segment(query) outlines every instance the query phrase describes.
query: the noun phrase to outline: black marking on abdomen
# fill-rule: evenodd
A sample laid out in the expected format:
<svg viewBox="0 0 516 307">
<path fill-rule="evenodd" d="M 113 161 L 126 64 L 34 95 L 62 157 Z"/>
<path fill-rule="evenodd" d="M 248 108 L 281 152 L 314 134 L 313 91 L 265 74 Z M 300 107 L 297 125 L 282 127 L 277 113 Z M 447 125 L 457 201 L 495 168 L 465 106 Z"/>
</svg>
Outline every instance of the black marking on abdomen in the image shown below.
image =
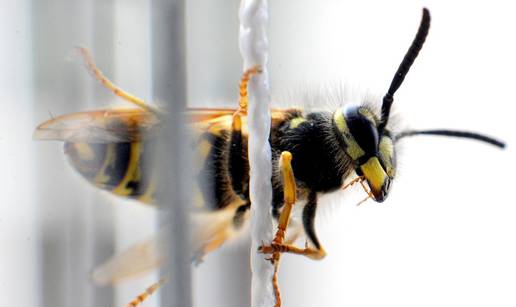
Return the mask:
<svg viewBox="0 0 516 307">
<path fill-rule="evenodd" d="M 73 167 L 87 180 L 100 188 L 110 190 L 118 186 L 124 177 L 129 163 L 130 155 L 130 143 L 111 143 L 107 144 L 73 143 L 65 143 L 64 145 L 65 153 L 69 156 L 69 160 Z M 80 146 L 87 146 L 94 155 L 94 159 L 90 160 L 84 159 L 80 154 Z M 99 175 L 102 170 L 106 177 L 106 182 L 96 182 L 95 180 Z M 106 165 L 103 171 L 102 169 L 111 149 L 113 158 L 108 165 Z"/>
<path fill-rule="evenodd" d="M 140 178 L 135 178 L 127 183 L 126 187 L 132 190 L 130 197 L 139 197 L 145 193 L 150 183 L 150 179 L 154 171 L 154 167 L 151 163 L 153 159 L 154 151 L 152 150 L 156 144 L 151 142 L 141 143 L 137 171 Z"/>
<path fill-rule="evenodd" d="M 229 149 L 228 170 L 233 190 L 237 194 L 242 198 L 247 199 L 249 198 L 249 189 L 248 185 L 249 179 L 249 163 L 247 157 L 247 138 L 243 137 L 241 131 L 233 131 L 231 134 Z"/>
<path fill-rule="evenodd" d="M 209 152 L 197 177 L 202 194 L 205 201 L 205 204 L 208 209 L 221 209 L 228 205 L 234 197 L 229 175 L 228 163 L 229 161 L 228 154 L 230 138 L 228 130 L 221 130 L 219 136 L 208 132 L 204 133 L 200 136 L 200 140 L 207 140 L 211 146 Z"/>
<path fill-rule="evenodd" d="M 123 179 L 126 173 L 128 168 L 131 155 L 131 143 L 114 143 L 109 145 L 114 146 L 114 153 L 115 157 L 112 163 L 107 166 L 105 173 L 109 176 L 109 180 L 105 182 L 103 188 L 108 189 L 112 189 L 118 186 Z"/>
</svg>

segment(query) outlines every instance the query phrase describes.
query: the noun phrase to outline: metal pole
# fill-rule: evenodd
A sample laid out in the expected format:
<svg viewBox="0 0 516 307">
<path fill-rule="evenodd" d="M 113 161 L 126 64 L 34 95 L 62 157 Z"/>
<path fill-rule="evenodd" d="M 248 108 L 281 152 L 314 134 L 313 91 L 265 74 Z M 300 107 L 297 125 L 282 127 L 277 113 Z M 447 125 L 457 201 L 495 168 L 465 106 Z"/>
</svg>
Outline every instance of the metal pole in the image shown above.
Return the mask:
<svg viewBox="0 0 516 307">
<path fill-rule="evenodd" d="M 164 247 L 169 259 L 164 266 L 164 274 L 168 281 L 161 292 L 163 306 L 183 307 L 192 306 L 191 275 L 191 255 L 189 243 L 189 220 L 188 209 L 190 205 L 190 182 L 188 174 L 188 157 L 183 150 L 188 146 L 183 112 L 186 106 L 185 30 L 185 5 L 183 0 L 158 0 L 152 2 L 152 52 L 153 100 L 159 102 L 164 106 L 166 113 L 163 117 L 163 127 L 158 144 L 158 166 L 160 178 L 158 186 L 158 201 L 165 211 L 165 217 L 161 223 L 169 225 L 169 237 Z"/>
<path fill-rule="evenodd" d="M 87 194 L 91 189 L 86 182 L 76 181 L 68 177 L 75 176 L 63 157 L 62 144 L 57 142 L 37 143 L 37 166 L 39 199 L 40 229 L 41 237 L 40 278 L 41 306 L 106 306 L 113 305 L 113 290 L 109 288 L 96 288 L 90 280 L 90 271 L 113 252 L 112 210 L 101 196 Z M 98 88 L 91 86 L 95 83 L 83 67 L 79 59 L 73 57 L 73 48 L 79 45 L 94 49 L 96 59 L 106 72 L 112 71 L 113 21 L 113 0 L 103 1 L 94 0 L 86 1 L 73 1 L 51 0 L 46 2 L 32 1 L 32 7 L 34 42 L 34 75 L 36 120 L 40 122 L 48 119 L 52 116 L 89 109 L 98 108 L 104 99 L 99 99 Z"/>
<path fill-rule="evenodd" d="M 113 207 L 106 203 L 109 201 L 105 194 L 99 192 L 91 195 L 88 206 L 89 212 L 87 222 L 87 226 L 89 238 L 89 245 L 88 266 L 90 271 L 94 268 L 102 263 L 114 254 L 115 238 L 114 213 Z M 114 0 L 92 0 L 92 15 L 90 20 L 91 24 L 92 46 L 84 46 L 91 49 L 96 62 L 106 75 L 113 76 L 115 68 L 114 50 L 114 21 L 115 5 Z M 89 300 L 88 306 L 113 306 L 115 303 L 114 287 L 96 286 L 90 283 Z M 93 85 L 92 89 L 93 99 L 90 99 L 90 104 L 88 109 L 94 109 L 106 107 L 104 104 L 113 98 L 112 93 L 103 89 L 99 84 L 92 79 L 91 84 Z"/>
<path fill-rule="evenodd" d="M 65 165 L 61 143 L 37 143 L 37 187 L 40 200 L 36 207 L 40 214 L 41 240 L 40 276 L 41 306 L 57 307 L 84 306 L 88 277 L 88 269 L 85 264 L 85 219 L 86 201 L 75 197 L 82 194 L 80 186 L 74 186 L 71 180 L 67 180 L 68 173 L 64 171 Z M 87 22 L 88 2 L 49 0 L 49 1 L 32 1 L 34 45 L 34 101 L 36 120 L 41 121 L 51 118 L 50 116 L 80 110 L 80 103 L 87 98 L 85 83 L 86 74 L 80 74 L 80 65 L 73 65 L 67 60 L 77 42 L 85 42 L 88 34 L 84 26 Z"/>
<path fill-rule="evenodd" d="M 221 1 L 189 0 L 186 4 L 186 26 L 188 63 L 188 99 L 191 106 L 198 107 L 226 107 L 235 108 L 238 103 L 238 90 L 237 83 L 241 75 L 241 67 L 242 63 L 238 48 L 238 1 Z M 199 306 L 209 306 L 222 305 L 226 307 L 240 307 L 249 305 L 251 288 L 251 273 L 249 263 L 250 243 L 240 238 L 237 244 L 226 243 L 218 250 L 206 256 L 204 262 L 198 267 L 194 267 L 194 285 L 195 290 L 194 301 Z"/>
</svg>

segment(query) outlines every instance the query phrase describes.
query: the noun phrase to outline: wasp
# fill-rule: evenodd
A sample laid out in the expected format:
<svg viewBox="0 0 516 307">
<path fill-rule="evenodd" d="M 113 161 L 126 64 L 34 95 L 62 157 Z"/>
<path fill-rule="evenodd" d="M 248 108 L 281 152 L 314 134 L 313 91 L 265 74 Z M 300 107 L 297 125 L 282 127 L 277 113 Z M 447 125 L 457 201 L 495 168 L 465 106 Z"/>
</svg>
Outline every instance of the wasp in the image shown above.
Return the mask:
<svg viewBox="0 0 516 307">
<path fill-rule="evenodd" d="M 272 110 L 269 142 L 271 146 L 273 171 L 271 182 L 273 190 L 271 209 L 278 222 L 278 232 L 272 243 L 260 247 L 261 253 L 272 254 L 277 261 L 279 253 L 289 252 L 317 259 L 323 258 L 326 253 L 317 235 L 314 224 L 319 198 L 322 194 L 337 192 L 359 182 L 367 193 L 367 198 L 379 202 L 386 201 L 396 176 L 396 147 L 401 140 L 410 136 L 433 135 L 473 139 L 504 149 L 505 143 L 478 133 L 450 130 L 413 130 L 395 131 L 390 121 L 390 113 L 395 94 L 422 48 L 430 28 L 430 13 L 425 7 L 417 33 L 397 70 L 381 103 L 381 112 L 368 103 L 351 104 L 343 102 L 343 106 L 331 111 L 306 112 L 297 108 Z M 47 121 L 38 126 L 35 132 L 35 139 L 63 141 L 65 154 L 78 173 L 95 186 L 119 196 L 131 198 L 147 204 L 154 204 L 156 197 L 156 177 L 152 167 L 143 167 L 152 161 L 151 149 L 157 140 L 155 131 L 160 127 L 159 110 L 137 97 L 126 92 L 111 82 L 96 66 L 86 49 L 80 49 L 88 68 L 101 83 L 116 95 L 133 104 L 137 108 L 108 109 L 68 114 Z M 249 194 L 249 164 L 247 152 L 247 122 L 248 82 L 253 75 L 260 73 L 260 67 L 255 66 L 245 71 L 240 82 L 240 99 L 238 109 L 189 109 L 187 115 L 195 134 L 191 144 L 197 155 L 196 177 L 208 179 L 200 180 L 195 188 L 198 196 L 195 206 L 203 208 L 192 213 L 201 217 L 204 227 L 198 227 L 194 251 L 198 258 L 220 246 L 240 230 L 248 219 L 251 204 Z M 157 264 L 160 257 L 154 240 L 131 249 L 108 262 L 97 271 L 98 280 L 111 281 L 139 272 L 119 266 L 121 259 L 130 258 L 139 264 L 133 266 L 147 269 Z M 301 223 L 289 223 L 291 206 L 297 202 L 302 206 Z M 303 232 L 308 241 L 304 248 L 295 247 L 292 243 Z M 144 257 L 136 252 L 143 247 L 151 248 L 157 256 Z M 158 287 L 161 281 L 130 304 L 137 305 Z M 291 233 L 284 242 L 287 224 Z"/>
</svg>

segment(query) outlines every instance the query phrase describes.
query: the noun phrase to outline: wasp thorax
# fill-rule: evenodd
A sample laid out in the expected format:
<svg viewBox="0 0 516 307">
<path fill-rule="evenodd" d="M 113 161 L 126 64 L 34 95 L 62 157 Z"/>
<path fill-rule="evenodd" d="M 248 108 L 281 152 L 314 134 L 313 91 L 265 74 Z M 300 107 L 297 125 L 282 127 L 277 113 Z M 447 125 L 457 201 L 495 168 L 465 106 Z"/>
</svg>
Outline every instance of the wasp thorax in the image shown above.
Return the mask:
<svg viewBox="0 0 516 307">
<path fill-rule="evenodd" d="M 345 152 L 354 162 L 357 175 L 364 176 L 376 201 L 381 202 L 385 199 L 390 189 L 391 181 L 395 175 L 395 155 L 393 143 L 388 130 L 383 129 L 380 133 L 378 127 L 380 121 L 374 113 L 366 106 L 353 106 L 337 110 L 334 114 L 333 119 Z"/>
</svg>

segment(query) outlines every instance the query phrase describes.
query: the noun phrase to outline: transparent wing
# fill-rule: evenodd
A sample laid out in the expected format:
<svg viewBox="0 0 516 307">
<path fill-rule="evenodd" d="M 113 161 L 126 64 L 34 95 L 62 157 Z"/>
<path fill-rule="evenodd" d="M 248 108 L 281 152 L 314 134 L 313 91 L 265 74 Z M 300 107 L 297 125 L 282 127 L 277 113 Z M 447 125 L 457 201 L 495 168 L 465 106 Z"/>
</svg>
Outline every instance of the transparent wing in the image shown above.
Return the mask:
<svg viewBox="0 0 516 307">
<path fill-rule="evenodd" d="M 145 110 L 133 108 L 126 108 L 122 109 L 111 109 L 72 113 L 57 117 L 40 124 L 36 129 L 34 133 L 34 138 L 38 140 L 56 140 L 69 142 L 98 143 L 106 143 L 129 142 L 139 141 L 144 135 L 148 135 L 159 123 L 157 116 L 153 113 Z"/>
<path fill-rule="evenodd" d="M 33 138 L 37 140 L 54 140 L 79 143 L 108 143 L 131 142 L 139 141 L 143 138 L 152 138 L 160 122 L 156 113 L 139 108 L 120 108 L 118 109 L 109 109 L 72 113 L 60 116 L 49 120 L 39 125 L 33 134 Z M 229 115 L 233 114 L 237 110 L 231 109 L 192 108 L 187 110 L 185 115 L 190 123 L 210 124 L 221 119 L 227 119 L 231 120 Z M 272 110 L 272 117 L 273 121 L 282 119 L 286 114 L 284 110 Z"/>
</svg>

